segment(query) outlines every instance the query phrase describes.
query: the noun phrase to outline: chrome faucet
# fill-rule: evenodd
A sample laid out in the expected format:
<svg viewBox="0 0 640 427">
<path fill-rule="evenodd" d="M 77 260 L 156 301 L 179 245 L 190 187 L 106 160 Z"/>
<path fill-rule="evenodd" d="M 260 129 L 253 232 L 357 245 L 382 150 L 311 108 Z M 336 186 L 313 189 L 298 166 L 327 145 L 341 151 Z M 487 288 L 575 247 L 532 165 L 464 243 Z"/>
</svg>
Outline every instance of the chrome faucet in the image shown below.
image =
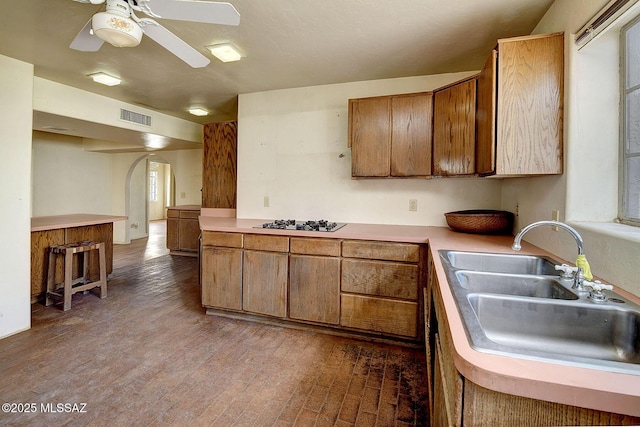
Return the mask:
<svg viewBox="0 0 640 427">
<path fill-rule="evenodd" d="M 515 237 L 512 245 L 512 249 L 518 251 L 521 249 L 521 240 L 524 234 L 535 227 L 546 225 L 562 228 L 571 234 L 575 239 L 578 249 L 578 258 L 576 262 L 577 269 L 575 272 L 573 284 L 573 289 L 574 289 L 580 292 L 586 292 L 586 291 L 583 285 L 585 277 L 590 281 L 592 277 L 588 263 L 584 255 L 583 240 L 580 234 L 575 229 L 564 223 L 557 221 L 545 220 L 530 224 L 522 229 Z"/>
<path fill-rule="evenodd" d="M 515 237 L 514 242 L 512 245 L 512 249 L 518 251 L 521 249 L 521 240 L 525 233 L 526 233 L 530 230 L 539 226 L 545 225 L 562 228 L 568 232 L 573 236 L 576 241 L 578 249 L 578 255 L 584 255 L 583 240 L 579 233 L 575 229 L 564 223 L 557 221 L 547 220 L 532 223 L 522 229 Z"/>
</svg>

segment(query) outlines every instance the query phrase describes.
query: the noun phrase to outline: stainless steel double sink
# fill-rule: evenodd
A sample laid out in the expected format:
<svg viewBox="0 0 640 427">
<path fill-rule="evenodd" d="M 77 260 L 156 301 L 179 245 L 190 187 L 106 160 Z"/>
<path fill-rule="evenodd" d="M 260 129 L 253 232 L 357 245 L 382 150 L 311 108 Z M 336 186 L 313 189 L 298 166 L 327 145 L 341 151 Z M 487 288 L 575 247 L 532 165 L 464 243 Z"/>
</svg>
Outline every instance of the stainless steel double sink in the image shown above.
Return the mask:
<svg viewBox="0 0 640 427">
<path fill-rule="evenodd" d="M 607 297 L 606 302 L 593 302 L 588 297 L 588 292 L 577 292 L 572 289 L 573 280 L 561 278 L 561 273 L 555 270 L 556 263 L 550 258 L 539 256 L 440 250 L 440 255 L 450 287 L 461 315 L 471 346 L 478 351 L 636 375 L 640 375 L 640 306 L 612 291 L 604 291 Z"/>
</svg>

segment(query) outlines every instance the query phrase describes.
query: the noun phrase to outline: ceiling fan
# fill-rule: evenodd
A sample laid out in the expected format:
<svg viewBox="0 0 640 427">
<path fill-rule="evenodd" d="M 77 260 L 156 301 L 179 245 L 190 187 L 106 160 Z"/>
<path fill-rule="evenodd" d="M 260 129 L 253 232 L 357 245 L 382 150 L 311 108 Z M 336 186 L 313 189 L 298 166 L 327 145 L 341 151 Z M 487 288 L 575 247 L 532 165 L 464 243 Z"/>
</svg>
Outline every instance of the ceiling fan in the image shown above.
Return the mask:
<svg viewBox="0 0 640 427">
<path fill-rule="evenodd" d="M 105 41 L 117 47 L 133 47 L 139 44 L 143 34 L 148 36 L 169 51 L 194 68 L 205 67 L 210 60 L 153 19 L 149 18 L 140 18 L 135 15 L 134 11 L 143 13 L 154 18 L 163 18 L 186 21 L 228 25 L 238 25 L 241 17 L 234 6 L 225 2 L 214 2 L 195 0 L 73 0 L 82 3 L 88 3 L 96 5 L 106 3 L 106 11 L 95 13 L 70 44 L 70 48 L 81 51 L 90 52 L 98 51 Z"/>
</svg>

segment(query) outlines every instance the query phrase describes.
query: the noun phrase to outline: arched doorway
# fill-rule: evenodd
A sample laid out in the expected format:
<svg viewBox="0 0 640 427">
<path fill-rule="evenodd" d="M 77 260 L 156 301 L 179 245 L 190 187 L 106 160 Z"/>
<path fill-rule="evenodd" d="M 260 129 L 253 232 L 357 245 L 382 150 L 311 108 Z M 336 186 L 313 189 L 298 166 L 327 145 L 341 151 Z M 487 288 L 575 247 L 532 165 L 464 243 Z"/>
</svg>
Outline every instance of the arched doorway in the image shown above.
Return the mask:
<svg viewBox="0 0 640 427">
<path fill-rule="evenodd" d="M 130 167 L 125 182 L 125 215 L 129 218 L 124 231 L 124 242 L 130 244 L 131 240 L 148 237 L 150 219 L 164 218 L 166 214 L 166 206 L 174 205 L 175 195 L 175 177 L 174 170 L 170 162 L 157 154 L 153 153 L 144 155 L 135 160 Z"/>
</svg>

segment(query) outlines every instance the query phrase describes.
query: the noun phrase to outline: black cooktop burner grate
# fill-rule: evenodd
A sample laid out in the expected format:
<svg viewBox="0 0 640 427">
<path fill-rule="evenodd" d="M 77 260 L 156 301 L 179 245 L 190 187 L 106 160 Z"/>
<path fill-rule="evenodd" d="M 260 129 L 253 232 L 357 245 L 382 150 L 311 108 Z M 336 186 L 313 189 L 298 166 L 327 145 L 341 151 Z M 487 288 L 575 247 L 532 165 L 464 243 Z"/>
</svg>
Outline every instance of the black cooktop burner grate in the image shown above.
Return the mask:
<svg viewBox="0 0 640 427">
<path fill-rule="evenodd" d="M 346 225 L 345 223 L 330 222 L 326 220 L 308 221 L 298 221 L 290 219 L 288 220 L 275 220 L 269 223 L 265 223 L 260 226 L 253 227 L 255 228 L 279 229 L 284 230 L 298 230 L 307 231 L 330 232 L 336 231 Z"/>
</svg>

